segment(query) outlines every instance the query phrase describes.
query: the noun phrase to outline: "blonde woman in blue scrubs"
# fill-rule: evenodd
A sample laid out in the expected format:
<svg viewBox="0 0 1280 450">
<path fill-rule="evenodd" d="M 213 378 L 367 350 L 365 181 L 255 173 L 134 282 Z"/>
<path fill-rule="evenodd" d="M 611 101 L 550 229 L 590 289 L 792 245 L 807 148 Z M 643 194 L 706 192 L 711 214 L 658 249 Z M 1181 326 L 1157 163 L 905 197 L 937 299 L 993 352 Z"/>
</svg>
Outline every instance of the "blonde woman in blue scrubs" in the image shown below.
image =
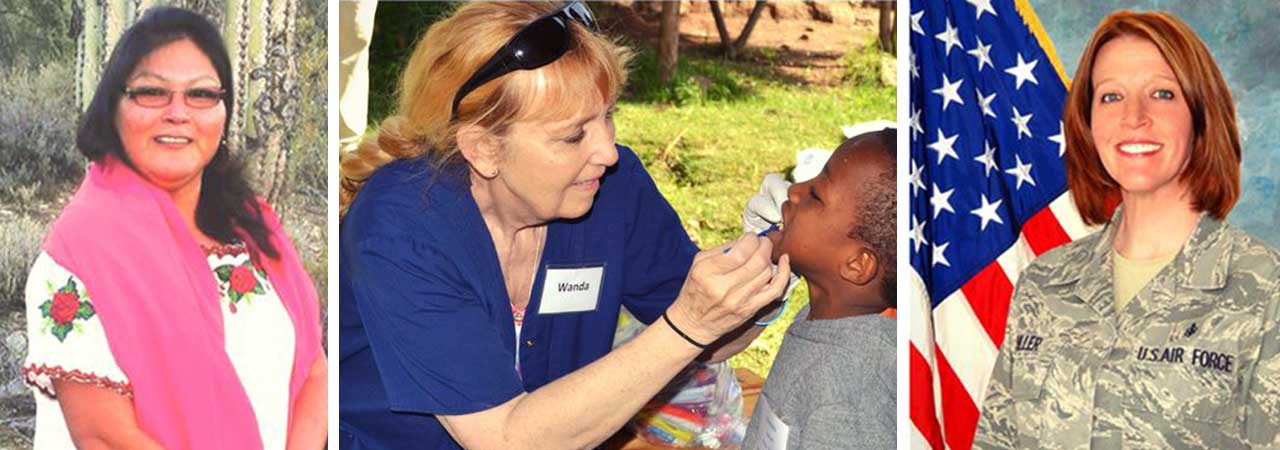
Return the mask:
<svg viewBox="0 0 1280 450">
<path fill-rule="evenodd" d="M 768 239 L 750 236 L 700 253 L 634 153 L 614 143 L 613 106 L 626 79 L 627 51 L 594 32 L 594 20 L 584 4 L 479 3 L 464 5 L 449 18 L 433 25 L 417 46 L 403 74 L 398 112 L 382 124 L 380 136 L 343 161 L 343 218 L 340 249 L 340 444 L 341 448 L 516 449 L 594 448 L 613 434 L 685 365 L 704 352 L 721 359 L 745 346 L 760 330 L 744 324 L 785 291 L 790 273 L 787 256 L 773 270 Z M 609 352 L 621 306 L 653 325 L 631 342 Z"/>
</svg>

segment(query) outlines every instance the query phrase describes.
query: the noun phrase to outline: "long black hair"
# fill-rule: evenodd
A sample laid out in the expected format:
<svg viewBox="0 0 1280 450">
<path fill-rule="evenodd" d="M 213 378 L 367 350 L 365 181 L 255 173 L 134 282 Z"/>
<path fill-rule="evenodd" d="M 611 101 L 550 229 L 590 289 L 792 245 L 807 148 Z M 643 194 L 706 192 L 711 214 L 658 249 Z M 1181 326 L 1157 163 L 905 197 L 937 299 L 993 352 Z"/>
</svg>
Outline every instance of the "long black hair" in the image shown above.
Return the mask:
<svg viewBox="0 0 1280 450">
<path fill-rule="evenodd" d="M 118 158 L 136 171 L 125 151 L 114 120 L 126 81 L 138 63 L 156 49 L 183 39 L 189 39 L 209 58 L 226 93 L 223 102 L 227 112 L 224 130 L 230 129 L 235 96 L 233 78 L 229 57 L 217 28 L 200 14 L 176 7 L 155 7 L 150 9 L 122 35 L 111 53 L 90 104 L 80 120 L 75 142 L 81 153 L 92 161 L 100 162 L 108 155 Z M 269 257 L 278 257 L 278 251 L 270 241 L 262 210 L 244 174 L 242 164 L 233 157 L 224 140 L 220 140 L 215 154 L 202 173 L 202 185 L 196 209 L 196 225 L 206 235 L 222 244 L 230 244 L 242 238 L 237 230 L 243 231 L 256 247 Z"/>
</svg>

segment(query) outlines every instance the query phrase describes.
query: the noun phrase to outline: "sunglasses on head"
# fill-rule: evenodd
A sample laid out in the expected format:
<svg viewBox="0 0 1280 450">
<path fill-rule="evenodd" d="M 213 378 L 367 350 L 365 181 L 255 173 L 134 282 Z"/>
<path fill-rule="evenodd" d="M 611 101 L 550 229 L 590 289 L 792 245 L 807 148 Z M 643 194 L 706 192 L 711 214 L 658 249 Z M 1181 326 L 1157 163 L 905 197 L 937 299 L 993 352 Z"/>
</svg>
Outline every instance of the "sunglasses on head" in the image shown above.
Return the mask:
<svg viewBox="0 0 1280 450">
<path fill-rule="evenodd" d="M 594 17 L 585 4 L 574 1 L 532 22 L 516 34 L 466 81 L 458 91 L 452 103 L 451 120 L 456 119 L 461 100 L 472 91 L 490 81 L 517 70 L 533 70 L 554 62 L 568 50 L 571 43 L 570 20 L 576 21 L 593 30 L 597 29 Z"/>
</svg>

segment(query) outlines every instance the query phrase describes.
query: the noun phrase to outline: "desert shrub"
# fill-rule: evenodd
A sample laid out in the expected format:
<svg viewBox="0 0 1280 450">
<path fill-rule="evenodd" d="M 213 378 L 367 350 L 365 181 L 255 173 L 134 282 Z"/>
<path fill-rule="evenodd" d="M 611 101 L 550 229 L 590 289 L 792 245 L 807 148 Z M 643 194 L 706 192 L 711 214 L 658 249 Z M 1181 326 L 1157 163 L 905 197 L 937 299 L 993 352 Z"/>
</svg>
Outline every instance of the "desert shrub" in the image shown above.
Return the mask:
<svg viewBox="0 0 1280 450">
<path fill-rule="evenodd" d="M 0 217 L 0 311 L 21 310 L 23 303 L 23 292 L 30 267 L 35 260 L 44 237 L 46 224 L 39 220 L 21 215 Z"/>
<path fill-rule="evenodd" d="M 18 65 L 34 65 L 47 61 L 72 58 L 76 50 L 75 34 L 68 31 L 76 27 L 72 24 L 79 19 L 78 13 L 82 10 L 84 2 L 77 0 L 4 0 L 0 5 L 0 68 Z"/>
<path fill-rule="evenodd" d="M 0 217 L 0 384 L 0 448 L 32 448 L 29 439 L 33 432 L 34 422 L 34 399 L 21 383 L 20 367 L 26 354 L 25 287 L 30 267 L 38 254 L 46 229 L 45 220 L 5 211 Z"/>
<path fill-rule="evenodd" d="M 74 136 L 78 115 L 74 99 L 73 72 L 67 63 L 53 62 L 34 67 L 0 67 L 0 135 L 0 200 L 11 207 L 23 208 L 28 201 L 54 196 L 71 189 L 82 176 L 84 168 L 84 160 L 75 149 Z"/>
</svg>

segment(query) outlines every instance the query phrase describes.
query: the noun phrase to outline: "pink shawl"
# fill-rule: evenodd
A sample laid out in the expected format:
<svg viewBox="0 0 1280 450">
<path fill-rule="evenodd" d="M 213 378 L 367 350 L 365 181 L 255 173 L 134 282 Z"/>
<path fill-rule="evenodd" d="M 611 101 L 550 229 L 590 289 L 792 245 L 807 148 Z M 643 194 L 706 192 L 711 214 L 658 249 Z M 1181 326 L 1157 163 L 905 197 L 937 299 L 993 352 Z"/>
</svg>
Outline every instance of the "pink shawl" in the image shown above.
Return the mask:
<svg viewBox="0 0 1280 450">
<path fill-rule="evenodd" d="M 55 223 L 42 248 L 52 259 L 81 279 L 101 320 L 114 359 L 132 385 L 135 414 L 141 429 L 168 449 L 262 449 L 262 444 L 252 407 L 225 350 L 220 295 L 206 258 L 167 193 L 150 184 L 118 160 L 110 158 L 90 165 L 89 174 Z M 261 201 L 272 244 L 280 251 L 279 259 L 259 258 L 288 313 L 297 336 L 290 382 L 290 421 L 297 396 L 320 350 L 319 308 L 314 287 L 273 211 Z"/>
</svg>

